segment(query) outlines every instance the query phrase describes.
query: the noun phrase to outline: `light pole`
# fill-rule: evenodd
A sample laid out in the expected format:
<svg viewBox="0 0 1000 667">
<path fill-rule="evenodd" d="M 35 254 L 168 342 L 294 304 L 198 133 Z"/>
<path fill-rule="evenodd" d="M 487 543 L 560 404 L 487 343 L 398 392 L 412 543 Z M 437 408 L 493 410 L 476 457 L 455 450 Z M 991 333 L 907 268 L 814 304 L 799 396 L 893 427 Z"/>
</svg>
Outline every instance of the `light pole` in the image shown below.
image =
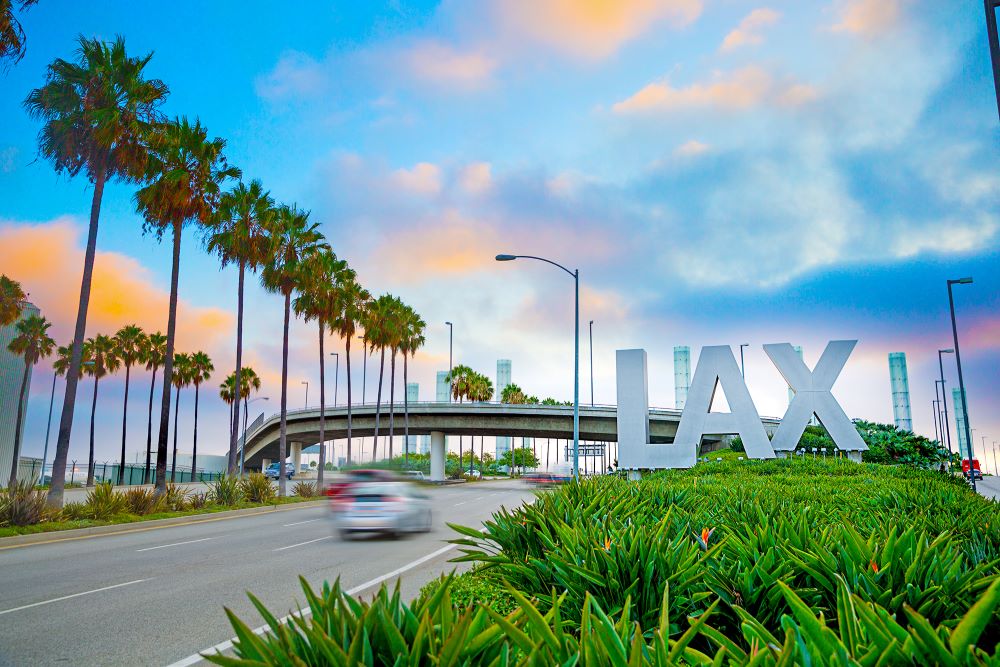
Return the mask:
<svg viewBox="0 0 1000 667">
<path fill-rule="evenodd" d="M 970 478 L 973 490 L 977 492 L 975 476 L 972 472 L 973 448 L 966 394 L 960 357 L 960 349 L 959 345 L 952 287 L 956 284 L 970 284 L 974 281 L 970 276 L 961 279 L 947 280 L 949 302 L 958 377 L 960 393 L 964 418 L 964 428 L 969 451 Z"/>
<path fill-rule="evenodd" d="M 745 374 L 744 353 L 743 349 L 749 347 L 749 344 L 740 344 L 740 359 L 741 375 L 745 382 Z"/>
<path fill-rule="evenodd" d="M 986 440 L 986 436 L 984 435 L 980 437 L 982 441 L 982 446 L 984 453 L 984 461 L 988 462 L 986 455 L 988 452 L 985 441 Z"/>
<path fill-rule="evenodd" d="M 561 269 L 574 278 L 575 284 L 575 314 L 574 321 L 575 331 L 574 342 L 575 346 L 574 363 L 574 460 L 573 471 L 575 480 L 579 481 L 579 273 L 578 269 L 572 271 L 557 263 L 547 259 L 535 256 L 529 256 L 500 254 L 495 257 L 496 261 L 510 261 L 521 258 L 538 260 L 548 263 Z"/>
<path fill-rule="evenodd" d="M 946 353 L 954 353 L 954 349 L 938 349 L 940 379 L 943 398 L 942 402 L 944 410 L 944 429 L 946 436 L 949 453 L 949 471 L 951 464 L 950 458 L 952 454 L 952 449 L 950 437 L 950 428 L 948 414 L 948 408 L 947 393 L 945 385 L 945 381 L 943 371 L 943 364 L 942 355 Z"/>
<path fill-rule="evenodd" d="M 997 15 L 997 9 L 1000 8 L 1000 0 L 984 0 L 986 14 L 987 30 L 989 45 L 991 56 L 998 108 L 998 112 L 1000 112 L 1000 38 L 998 38 Z"/>
<path fill-rule="evenodd" d="M 934 418 L 935 438 L 940 444 L 941 437 L 940 435 L 938 415 L 940 400 L 936 398 L 932 402 L 932 408 L 934 412 Z"/>
<path fill-rule="evenodd" d="M 54 400 L 54 391 L 58 374 L 54 372 L 51 392 L 50 397 L 50 404 L 48 414 L 45 442 L 44 445 L 40 477 L 39 482 L 44 482 L 44 470 L 47 458 L 47 453 L 49 442 L 52 415 Z M 95 361 L 85 361 L 80 365 L 85 366 L 90 366 L 94 365 Z"/>
<path fill-rule="evenodd" d="M 453 380 L 452 376 L 453 368 L 453 323 L 449 321 L 444 322 L 449 328 L 449 371 L 448 380 L 449 384 L 448 401 L 451 402 Z"/>
<path fill-rule="evenodd" d="M 336 408 L 338 403 L 337 398 L 337 391 L 339 383 L 339 352 L 331 352 L 331 356 L 333 356 L 336 358 L 335 367 L 335 398 L 334 407 Z"/>
<path fill-rule="evenodd" d="M 307 381 L 302 381 L 301 384 L 305 385 L 306 389 L 305 390 L 305 406 L 304 406 L 307 410 L 308 406 L 308 400 L 309 382 Z"/>
<path fill-rule="evenodd" d="M 246 441 L 247 425 L 247 421 L 249 405 L 256 401 L 261 400 L 267 401 L 270 397 L 259 397 L 251 400 L 246 403 L 243 416 L 244 420 L 243 431 L 243 436 L 241 449 L 240 472 L 241 477 L 244 471 Z"/>
<path fill-rule="evenodd" d="M 593 326 L 594 320 L 589 320 L 589 336 L 590 358 L 590 372 L 591 406 L 594 407 L 594 386 L 593 363 Z"/>
<path fill-rule="evenodd" d="M 1000 474 L 1000 472 L 997 472 L 998 468 L 997 467 L 997 451 L 996 447 L 997 443 L 996 441 L 993 441 L 992 446 L 993 444 L 994 463 L 994 467 L 995 473 L 993 474 Z"/>
</svg>

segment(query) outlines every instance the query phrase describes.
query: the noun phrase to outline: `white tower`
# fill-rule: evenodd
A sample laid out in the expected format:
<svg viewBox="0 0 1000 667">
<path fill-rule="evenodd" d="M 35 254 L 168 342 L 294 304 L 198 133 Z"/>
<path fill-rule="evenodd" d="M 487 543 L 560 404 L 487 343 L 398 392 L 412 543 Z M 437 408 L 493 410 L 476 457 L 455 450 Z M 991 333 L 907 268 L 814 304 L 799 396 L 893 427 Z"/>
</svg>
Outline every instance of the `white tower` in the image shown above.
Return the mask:
<svg viewBox="0 0 1000 667">
<path fill-rule="evenodd" d="M 913 431 L 912 423 L 906 357 L 904 352 L 891 352 L 888 356 L 894 419 L 895 427 L 908 431 Z"/>
<path fill-rule="evenodd" d="M 675 402 L 675 408 L 679 410 L 683 410 L 687 399 L 687 395 L 690 384 L 690 348 L 687 346 L 674 346 L 674 353 Z"/>
</svg>

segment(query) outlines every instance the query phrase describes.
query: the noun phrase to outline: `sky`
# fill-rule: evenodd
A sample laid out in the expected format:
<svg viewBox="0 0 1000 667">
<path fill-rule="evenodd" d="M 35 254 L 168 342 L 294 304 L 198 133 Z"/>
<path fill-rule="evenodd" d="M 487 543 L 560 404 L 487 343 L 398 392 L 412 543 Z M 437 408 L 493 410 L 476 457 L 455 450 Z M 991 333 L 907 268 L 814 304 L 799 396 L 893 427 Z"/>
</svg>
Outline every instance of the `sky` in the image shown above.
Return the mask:
<svg viewBox="0 0 1000 667">
<path fill-rule="evenodd" d="M 425 318 L 427 342 L 409 368 L 423 400 L 434 400 L 434 372 L 448 369 L 448 320 L 454 323 L 454 359 L 495 378 L 497 358 L 512 359 L 513 381 L 533 395 L 573 398 L 573 283 L 566 274 L 539 262 L 496 263 L 496 253 L 539 255 L 581 271 L 581 400 L 590 401 L 589 322 L 593 320 L 593 392 L 596 403 L 615 402 L 615 349 L 647 349 L 651 405 L 673 408 L 672 346 L 690 345 L 694 363 L 701 346 L 747 344 L 747 384 L 760 414 L 780 416 L 787 406 L 786 385 L 761 348 L 776 341 L 801 345 L 810 369 L 831 339 L 860 341 L 833 391 L 850 417 L 892 422 L 887 353 L 907 353 L 914 430 L 933 437 L 932 410 L 939 348 L 952 347 L 946 279 L 974 276 L 954 293 L 974 444 L 1000 439 L 1000 130 L 981 5 L 953 0 L 754 0 L 484 0 L 480 2 L 295 2 L 280 7 L 256 2 L 168 3 L 44 1 L 21 16 L 28 38 L 26 58 L 0 77 L 0 271 L 20 281 L 47 318 L 60 345 L 71 339 L 93 185 L 58 173 L 36 154 L 38 125 L 21 107 L 54 58 L 72 58 L 77 35 L 109 39 L 122 34 L 131 54 L 154 53 L 146 71 L 171 89 L 163 113 L 201 119 L 247 179 L 259 178 L 276 200 L 309 209 L 339 257 L 348 260 L 372 294 L 396 294 Z M 165 330 L 171 247 L 143 234 L 129 184 L 112 183 L 104 193 L 88 334 L 112 333 L 125 324 Z M 199 452 L 224 452 L 226 411 L 216 386 L 235 364 L 236 272 L 206 252 L 198 229 L 183 234 L 177 350 L 209 352 L 217 371 L 200 398 Z M 245 359 L 265 380 L 250 417 L 277 409 L 280 392 L 282 302 L 248 280 Z M 316 325 L 296 321 L 291 332 L 289 407 L 319 398 Z M 101 381 L 97 405 L 97 460 L 117 457 L 125 376 Z M 51 386 L 51 364 L 36 367 L 31 387 L 24 454 L 41 455 Z M 129 409 L 129 459 L 144 448 L 149 375 L 134 372 Z M 80 383 L 70 458 L 85 459 L 93 381 Z M 181 450 L 189 449 L 193 390 L 181 393 Z M 357 393 L 363 372 L 356 346 L 352 372 Z M 339 401 L 346 401 L 344 357 L 340 358 Z M 946 358 L 946 382 L 957 386 L 954 359 Z M 343 351 L 343 341 L 329 339 L 328 351 Z"/>
</svg>

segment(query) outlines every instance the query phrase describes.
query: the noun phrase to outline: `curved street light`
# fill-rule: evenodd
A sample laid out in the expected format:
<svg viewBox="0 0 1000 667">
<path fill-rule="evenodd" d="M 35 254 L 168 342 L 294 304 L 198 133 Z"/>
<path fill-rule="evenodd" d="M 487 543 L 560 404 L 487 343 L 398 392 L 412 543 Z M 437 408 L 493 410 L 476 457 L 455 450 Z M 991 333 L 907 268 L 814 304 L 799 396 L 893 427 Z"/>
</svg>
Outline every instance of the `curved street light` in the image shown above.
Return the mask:
<svg viewBox="0 0 1000 667">
<path fill-rule="evenodd" d="M 579 481 L 579 273 L 578 269 L 573 271 L 551 260 L 536 256 L 499 254 L 494 258 L 498 261 L 510 261 L 518 259 L 532 259 L 548 263 L 564 271 L 575 279 L 575 315 L 574 319 L 575 331 L 574 378 L 574 397 L 573 438 L 574 462 L 573 466 L 574 480 Z"/>
</svg>

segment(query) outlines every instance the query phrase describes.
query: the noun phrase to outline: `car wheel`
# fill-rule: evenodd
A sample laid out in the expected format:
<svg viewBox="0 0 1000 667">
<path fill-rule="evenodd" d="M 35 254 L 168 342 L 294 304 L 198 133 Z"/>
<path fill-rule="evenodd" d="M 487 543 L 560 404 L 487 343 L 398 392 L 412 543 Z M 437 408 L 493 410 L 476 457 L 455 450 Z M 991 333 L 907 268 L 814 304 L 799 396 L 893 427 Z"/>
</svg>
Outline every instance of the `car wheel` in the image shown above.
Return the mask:
<svg viewBox="0 0 1000 667">
<path fill-rule="evenodd" d="M 340 529 L 339 534 L 340 538 L 344 541 L 353 541 L 353 534 L 351 531 Z"/>
</svg>

